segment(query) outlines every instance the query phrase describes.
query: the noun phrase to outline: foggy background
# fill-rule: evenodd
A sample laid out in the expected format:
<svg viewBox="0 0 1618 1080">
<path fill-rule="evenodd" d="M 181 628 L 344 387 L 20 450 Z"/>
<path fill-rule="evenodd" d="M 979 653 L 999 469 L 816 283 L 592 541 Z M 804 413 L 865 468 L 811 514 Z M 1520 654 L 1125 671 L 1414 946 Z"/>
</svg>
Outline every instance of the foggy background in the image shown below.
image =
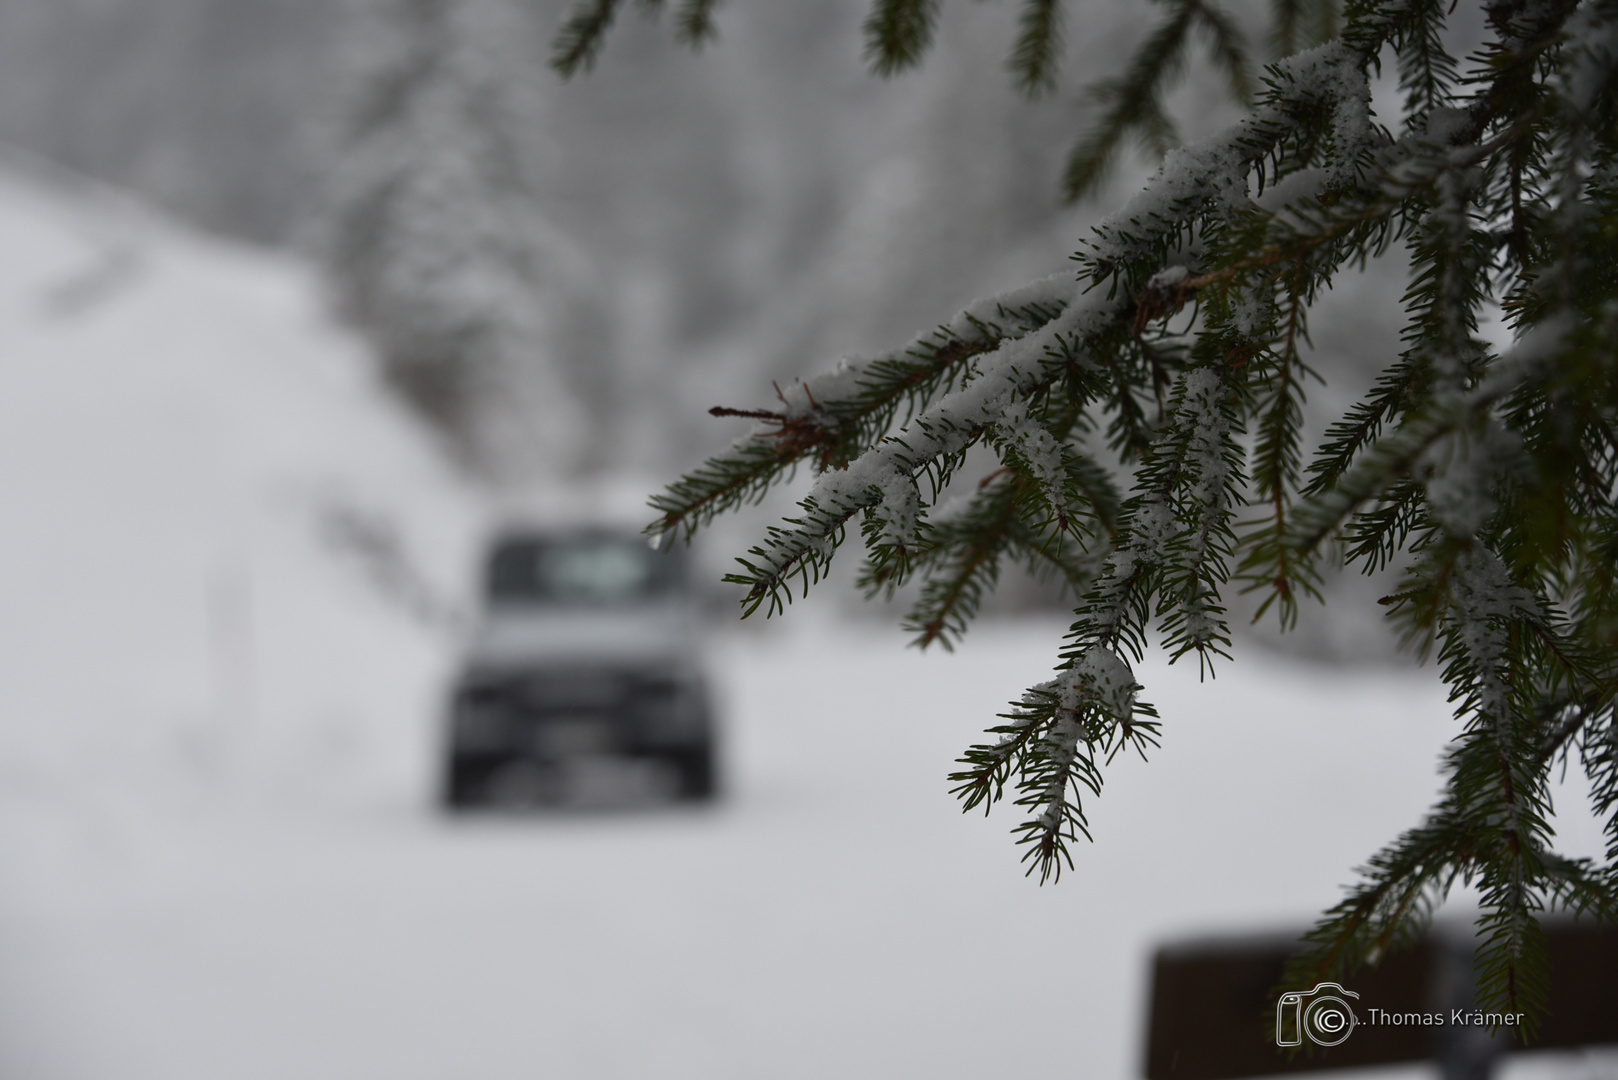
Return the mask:
<svg viewBox="0 0 1618 1080">
<path fill-rule="evenodd" d="M 1073 127 L 1072 93 L 1037 105 L 1018 99 L 1001 67 L 1014 25 L 1002 12 L 972 7 L 951 14 L 931 62 L 913 77 L 887 82 L 870 77 L 860 61 L 859 2 L 737 6 L 723 13 L 720 43 L 698 56 L 674 45 L 669 28 L 626 12 L 594 73 L 564 85 L 544 63 L 564 4 L 434 4 L 252 0 L 10 0 L 0 11 L 0 137 L 139 194 L 216 233 L 318 253 L 372 172 L 428 171 L 506 141 L 521 175 L 486 182 L 542 218 L 529 245 L 543 280 L 548 363 L 593 420 L 580 461 L 500 462 L 503 469 L 662 467 L 669 444 L 689 460 L 714 443 L 704 412 L 716 385 L 750 393 L 849 351 L 901 341 L 985 290 L 1061 264 L 1084 217 L 1057 204 L 1055 179 Z M 356 136 L 357 116 L 393 73 L 438 64 L 421 111 L 463 111 L 438 121 L 462 143 L 389 148 Z M 1104 57 L 1131 40 L 1123 24 L 1086 45 Z M 468 132 L 472 98 L 491 94 L 504 100 L 478 117 L 488 131 Z"/>
<path fill-rule="evenodd" d="M 1062 89 L 1034 103 L 1016 96 L 1003 66 L 1016 25 L 1008 4 L 950 4 L 922 69 L 884 82 L 860 62 L 863 0 L 742 1 L 719 8 L 720 40 L 693 56 L 661 25 L 626 11 L 592 74 L 563 84 L 544 63 L 566 5 L 554 0 L 0 0 L 0 934 L 0 1078 L 830 1077 L 1140 1074 L 1146 963 L 1155 944 L 1191 933 L 1300 928 L 1337 898 L 1350 870 L 1429 806 L 1450 721 L 1435 674 L 1395 662 L 1368 586 L 1347 581 L 1330 620 L 1308 610 L 1295 641 L 1249 640 L 1212 686 L 1152 660 L 1144 681 L 1167 721 L 1157 760 L 1122 764 L 1090 816 L 1096 838 L 1057 888 L 1024 881 L 1007 813 L 961 817 L 942 777 L 1009 699 L 1050 670 L 1065 623 L 1059 603 L 1024 585 L 953 656 L 905 650 L 894 610 L 868 612 L 835 585 L 779 622 L 735 625 L 719 591 L 709 666 L 723 712 L 725 798 L 709 808 L 647 806 L 451 822 L 432 810 L 445 690 L 463 646 L 484 539 L 512 511 L 641 521 L 645 496 L 743 431 L 706 408 L 766 404 L 771 384 L 902 343 L 976 297 L 1061 269 L 1087 226 L 1148 168 L 1133 159 L 1094 206 L 1059 205 L 1059 168 L 1086 119 L 1079 86 L 1113 70 L 1144 29 L 1143 5 L 1110 2 L 1073 11 Z M 1397 347 L 1397 277 L 1349 280 L 1315 318 L 1320 416 L 1342 407 Z M 1189 137 L 1236 115 L 1196 65 L 1173 103 Z M 709 581 L 784 507 L 724 524 L 699 552 Z M 1502 1076 L 1613 1076 L 1594 1059 L 1513 1062 Z M 1567 853 L 1598 848 L 1574 790 Z"/>
</svg>

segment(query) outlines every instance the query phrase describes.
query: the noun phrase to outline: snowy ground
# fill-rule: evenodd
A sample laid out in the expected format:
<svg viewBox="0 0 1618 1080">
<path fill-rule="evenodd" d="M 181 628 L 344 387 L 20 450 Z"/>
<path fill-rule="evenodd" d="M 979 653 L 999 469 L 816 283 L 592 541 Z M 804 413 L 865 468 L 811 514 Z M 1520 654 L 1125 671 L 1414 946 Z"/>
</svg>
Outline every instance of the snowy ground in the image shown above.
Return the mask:
<svg viewBox="0 0 1618 1080">
<path fill-rule="evenodd" d="M 453 653 L 453 606 L 480 527 L 480 508 L 379 394 L 357 347 L 329 326 L 301 267 L 192 238 L 101 198 L 58 199 L 14 178 L 0 181 L 0 862 L 0 1078 L 34 1080 L 434 1080 L 463 1077 L 1126 1077 L 1140 1074 L 1145 963 L 1156 942 L 1187 934 L 1299 925 L 1334 899 L 1349 867 L 1417 818 L 1436 788 L 1432 765 L 1450 727 L 1430 672 L 1401 676 L 1292 668 L 1253 656 L 1199 687 L 1194 672 L 1151 670 L 1149 694 L 1167 717 L 1165 746 L 1150 765 L 1121 762 L 1091 817 L 1097 839 L 1057 888 L 1026 882 L 1005 832 L 1015 819 L 959 816 L 941 778 L 1003 701 L 1049 668 L 1059 625 L 984 626 L 956 656 L 907 653 L 897 636 L 796 609 L 784 625 L 725 631 L 711 657 L 727 720 L 728 798 L 705 810 L 653 806 L 448 821 L 429 809 L 436 701 Z M 1515 1076 L 1612 1076 L 1610 1059 L 1513 1068 Z M 1568 838 L 1575 853 L 1594 848 L 1593 830 Z"/>
</svg>

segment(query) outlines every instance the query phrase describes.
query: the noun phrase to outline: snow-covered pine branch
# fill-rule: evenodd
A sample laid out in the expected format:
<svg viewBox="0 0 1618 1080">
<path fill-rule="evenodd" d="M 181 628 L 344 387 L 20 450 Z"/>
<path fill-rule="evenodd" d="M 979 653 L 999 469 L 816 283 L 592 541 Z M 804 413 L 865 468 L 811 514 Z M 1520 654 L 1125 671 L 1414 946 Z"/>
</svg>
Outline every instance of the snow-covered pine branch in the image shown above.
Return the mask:
<svg viewBox="0 0 1618 1080">
<path fill-rule="evenodd" d="M 1483 1007 L 1538 1015 L 1544 971 L 1537 916 L 1551 905 L 1618 918 L 1618 345 L 1618 0 L 1499 0 L 1482 8 L 1488 41 L 1467 58 L 1450 52 L 1451 0 L 1352 0 L 1336 36 L 1269 66 L 1246 118 L 1218 135 L 1170 152 L 1143 189 L 1081 244 L 1077 275 L 1058 275 L 980 303 L 908 346 L 778 391 L 779 408 L 715 411 L 756 419 L 754 431 L 658 497 L 653 534 L 686 533 L 762 494 L 802 463 L 818 475 L 797 513 L 769 529 L 731 578 L 748 587 L 747 610 L 783 611 L 794 579 L 809 587 L 853 534 L 867 549 L 861 584 L 878 593 L 919 577 L 919 601 L 908 623 L 922 646 L 959 637 L 1007 558 L 1051 569 L 1072 586 L 1078 606 L 1053 679 L 1027 690 L 951 777 L 965 808 L 992 807 L 1010 786 L 1028 817 L 1014 828 L 1042 882 L 1074 863 L 1069 845 L 1088 830 L 1082 799 L 1100 794 L 1105 763 L 1127 747 L 1145 753 L 1163 733 L 1133 670 L 1149 645 L 1205 663 L 1232 650 L 1223 614 L 1232 574 L 1288 627 L 1332 548 L 1368 570 L 1400 569 L 1402 584 L 1384 603 L 1418 653 L 1434 650 L 1455 706 L 1456 735 L 1444 762 L 1445 790 L 1429 817 L 1369 859 L 1355 888 L 1317 926 L 1296 971 L 1331 979 L 1411 939 L 1454 884 L 1473 882 L 1483 900 L 1478 967 Z M 1304 453 L 1301 382 L 1337 377 L 1310 349 L 1308 312 L 1344 268 L 1370 265 L 1398 248 L 1409 261 L 1403 344 L 1369 392 Z M 1113 107 L 1080 172 L 1087 184 L 1124 134 L 1164 135 L 1163 90 L 1193 24 L 1212 30 L 1214 59 L 1241 74 L 1235 26 L 1205 0 L 1168 0 L 1167 19 L 1102 95 Z M 1551 850 L 1549 769 L 1575 760 L 1585 769 L 1610 842 L 1604 865 Z M 868 26 L 877 66 L 894 71 L 920 57 L 941 11 L 931 2 L 876 0 Z M 1028 0 L 1016 61 L 1025 88 L 1047 85 L 1062 5 Z M 1330 4 L 1277 0 L 1275 39 L 1293 44 L 1331 21 Z M 1373 116 L 1370 81 L 1391 61 L 1403 94 L 1398 116 Z M 1497 355 L 1478 327 L 1497 311 L 1516 339 Z M 964 471 L 974 446 L 998 459 L 988 476 Z"/>
</svg>

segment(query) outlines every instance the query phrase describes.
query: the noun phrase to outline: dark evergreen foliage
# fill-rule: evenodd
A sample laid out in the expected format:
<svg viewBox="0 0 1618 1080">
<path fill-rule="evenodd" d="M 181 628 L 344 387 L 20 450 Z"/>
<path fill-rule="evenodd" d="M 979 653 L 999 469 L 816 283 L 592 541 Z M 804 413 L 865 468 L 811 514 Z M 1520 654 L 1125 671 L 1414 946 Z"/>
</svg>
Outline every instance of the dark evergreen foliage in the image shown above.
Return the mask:
<svg viewBox="0 0 1618 1080">
<path fill-rule="evenodd" d="M 778 391 L 779 408 L 719 413 L 755 417 L 755 431 L 659 496 L 654 535 L 687 534 L 807 465 L 820 475 L 797 515 L 770 529 L 729 579 L 747 587 L 746 610 L 776 612 L 824 573 L 854 524 L 866 550 L 861 582 L 874 593 L 922 581 L 910 625 L 921 645 L 958 638 L 1007 559 L 1062 576 L 1078 600 L 1055 678 L 1027 691 L 951 777 L 966 808 L 991 807 L 1011 788 L 1027 819 L 1015 829 L 1040 880 L 1059 875 L 1110 760 L 1129 748 L 1146 754 L 1161 734 L 1132 671 L 1148 642 L 1205 667 L 1230 656 L 1225 600 L 1232 588 L 1259 593 L 1262 610 L 1290 626 L 1328 558 L 1402 575 L 1385 605 L 1415 651 L 1435 655 L 1459 725 L 1444 762 L 1445 792 L 1427 819 L 1368 860 L 1359 885 L 1318 924 L 1295 978 L 1338 977 L 1418 934 L 1429 912 L 1461 881 L 1480 890 L 1479 1002 L 1489 1011 L 1540 1013 L 1545 996 L 1539 914 L 1555 905 L 1598 917 L 1618 917 L 1618 454 L 1618 127 L 1618 0 L 1494 0 L 1485 7 L 1488 41 L 1472 56 L 1453 56 L 1445 42 L 1451 0 L 1351 0 L 1337 36 L 1268 66 L 1239 125 L 1170 155 L 1140 195 L 1097 228 L 1076 256 L 1078 269 L 981 303 L 906 347 Z M 1309 366 L 1308 311 L 1339 273 L 1398 250 L 1412 265 L 1402 352 L 1310 453 L 1301 434 L 1303 384 L 1334 373 Z M 1173 141 L 1161 98 L 1197 29 L 1244 94 L 1247 60 L 1235 23 L 1204 0 L 1163 0 L 1168 14 L 1116 81 L 1102 84 L 1103 122 L 1078 150 L 1068 191 L 1090 191 L 1125 137 Z M 1564 858 L 1552 848 L 1551 772 L 1572 765 L 1588 773 L 1609 844 L 1604 861 Z M 876 0 L 867 26 L 874 65 L 885 73 L 915 62 L 932 35 L 937 4 Z M 1061 5 L 1027 2 L 1012 67 L 1030 91 L 1050 84 Z M 1283 52 L 1336 31 L 1338 13 L 1320 0 L 1279 0 L 1273 38 Z M 1369 80 L 1390 63 L 1404 95 L 1400 117 L 1373 117 Z M 1001 467 L 983 480 L 959 472 L 970 448 L 988 447 Z M 1478 332 L 1481 317 L 1502 311 L 1514 343 L 1498 351 Z"/>
<path fill-rule="evenodd" d="M 564 77 L 590 70 L 623 2 L 619 0 L 580 0 L 555 36 L 553 43 L 552 64 Z M 676 34 L 682 43 L 698 48 L 716 35 L 712 12 L 718 0 L 682 0 L 675 15 Z M 663 0 L 636 0 L 636 6 L 650 15 L 659 15 L 665 6 Z"/>
</svg>

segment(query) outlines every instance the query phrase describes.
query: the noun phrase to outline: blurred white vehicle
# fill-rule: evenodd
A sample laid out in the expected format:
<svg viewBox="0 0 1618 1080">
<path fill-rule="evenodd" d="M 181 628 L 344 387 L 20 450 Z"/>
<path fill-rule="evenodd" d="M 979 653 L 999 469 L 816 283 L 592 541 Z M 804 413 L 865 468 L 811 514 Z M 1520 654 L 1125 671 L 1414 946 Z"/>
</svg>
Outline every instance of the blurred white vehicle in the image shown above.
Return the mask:
<svg viewBox="0 0 1618 1080">
<path fill-rule="evenodd" d="M 564 793 L 569 773 L 585 761 L 638 759 L 664 763 L 679 796 L 706 799 L 715 793 L 715 735 L 702 663 L 698 606 L 688 588 L 683 549 L 656 551 L 634 532 L 599 529 L 506 534 L 492 546 L 486 569 L 483 610 L 451 699 L 442 798 L 448 808 L 460 808 L 516 791 L 531 801 L 552 801 Z"/>
</svg>

